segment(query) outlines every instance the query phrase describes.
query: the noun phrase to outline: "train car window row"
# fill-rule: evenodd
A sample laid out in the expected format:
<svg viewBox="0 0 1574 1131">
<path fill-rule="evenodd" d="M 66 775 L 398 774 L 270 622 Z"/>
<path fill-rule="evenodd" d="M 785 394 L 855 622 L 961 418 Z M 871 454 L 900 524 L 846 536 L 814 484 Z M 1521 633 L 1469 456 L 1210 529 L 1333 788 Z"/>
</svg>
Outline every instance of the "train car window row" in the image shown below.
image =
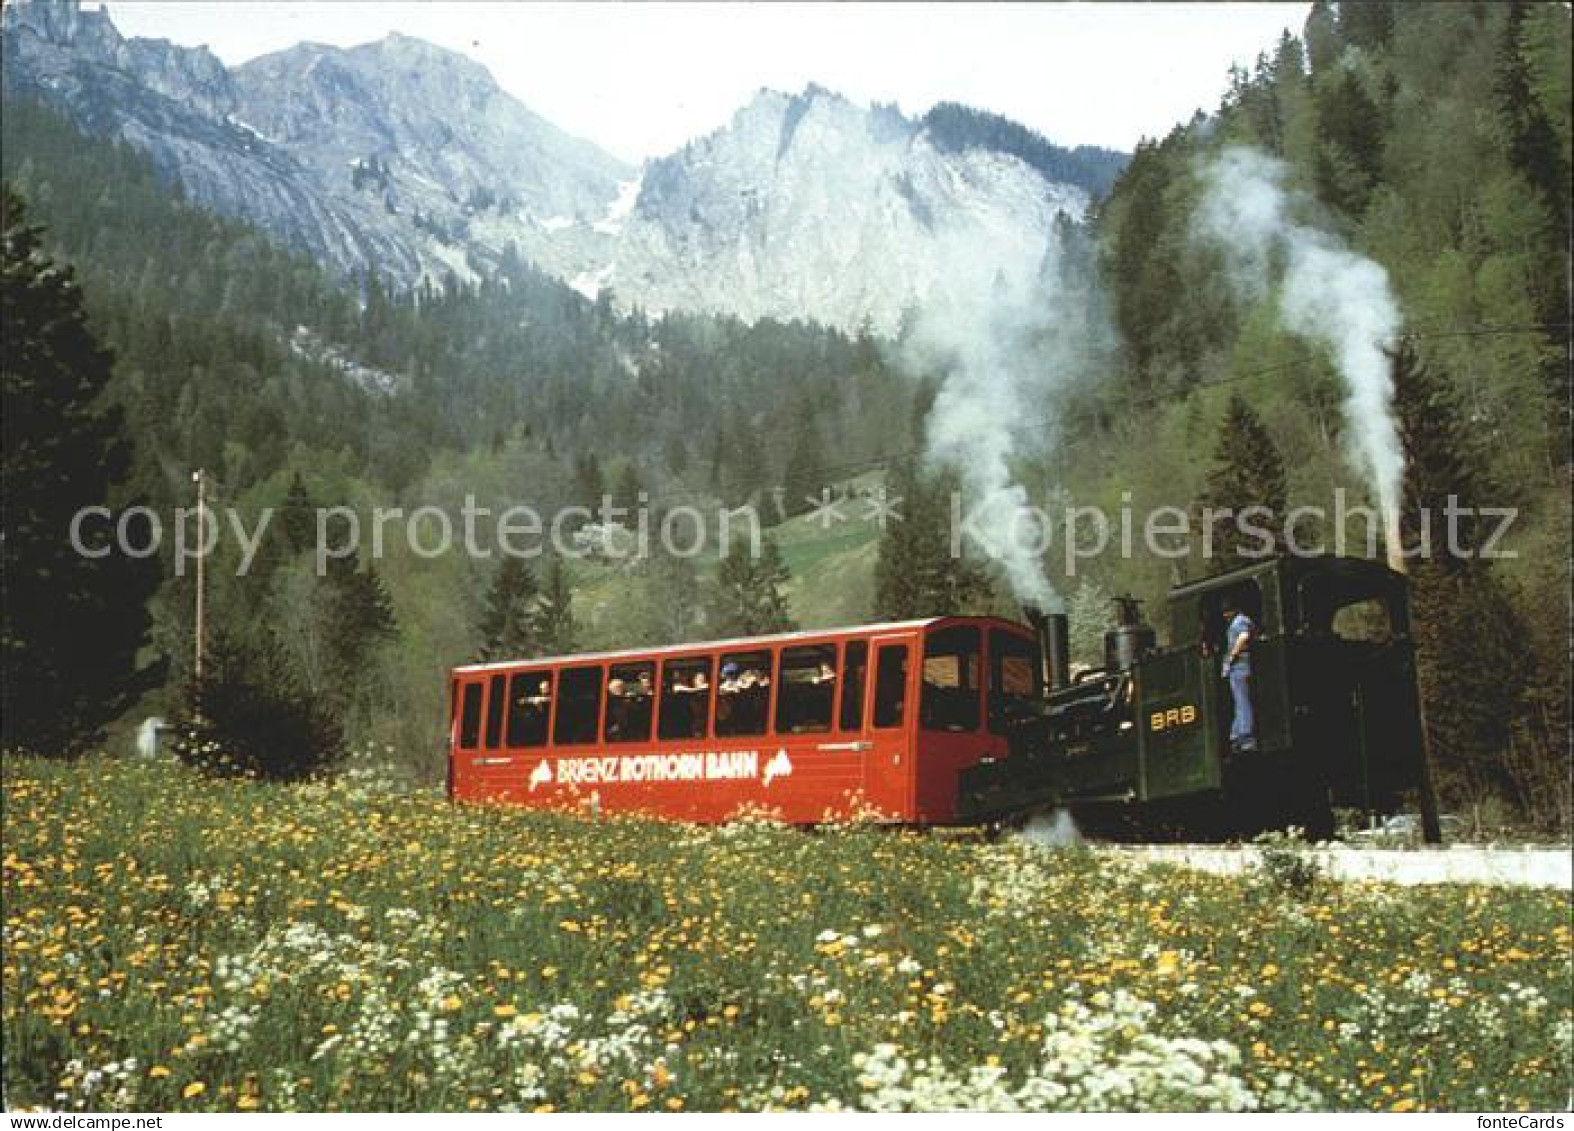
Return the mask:
<svg viewBox="0 0 1574 1131">
<path fill-rule="evenodd" d="M 637 660 L 491 675 L 455 683 L 455 702 L 459 716 L 457 746 L 466 749 L 538 749 L 542 747 L 686 740 L 862 731 L 872 646 L 875 650 L 871 725 L 883 729 L 901 728 L 907 721 L 906 701 L 911 650 L 907 643 L 853 640 L 841 644 L 817 643 L 658 660 Z M 973 625 L 939 629 L 925 640 L 921 670 L 918 722 L 929 731 L 977 732 L 987 697 L 989 729 L 1000 732 L 1014 705 L 1039 695 L 1042 681 L 1036 645 L 1018 634 L 990 632 L 986 681 L 982 631 Z"/>
</svg>

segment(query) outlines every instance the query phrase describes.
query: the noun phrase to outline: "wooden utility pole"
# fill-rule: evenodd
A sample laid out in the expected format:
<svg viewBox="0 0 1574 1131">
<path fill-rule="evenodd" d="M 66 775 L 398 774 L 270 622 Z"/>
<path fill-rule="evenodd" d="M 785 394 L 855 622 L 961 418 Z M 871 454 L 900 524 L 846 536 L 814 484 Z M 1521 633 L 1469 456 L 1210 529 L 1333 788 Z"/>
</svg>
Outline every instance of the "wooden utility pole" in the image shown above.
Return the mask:
<svg viewBox="0 0 1574 1131">
<path fill-rule="evenodd" d="M 196 566 L 196 585 L 194 639 L 194 689 L 199 697 L 198 708 L 200 713 L 200 691 L 203 674 L 203 659 L 205 648 L 205 554 L 199 554 Z M 199 526 L 198 539 L 200 547 L 205 533 L 205 471 L 199 467 L 192 475 L 197 487 L 197 521 Z"/>
</svg>

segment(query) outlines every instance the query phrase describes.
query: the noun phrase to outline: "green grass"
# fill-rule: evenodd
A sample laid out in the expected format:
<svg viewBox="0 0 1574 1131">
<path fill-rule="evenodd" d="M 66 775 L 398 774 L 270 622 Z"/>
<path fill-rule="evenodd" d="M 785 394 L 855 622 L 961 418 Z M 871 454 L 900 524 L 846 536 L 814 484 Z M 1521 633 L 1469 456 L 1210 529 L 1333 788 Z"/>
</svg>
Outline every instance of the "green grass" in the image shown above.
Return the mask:
<svg viewBox="0 0 1574 1131">
<path fill-rule="evenodd" d="M 1102 854 L 855 828 L 810 832 L 747 824 L 716 829 L 451 806 L 435 796 L 375 792 L 365 770 L 334 786 L 215 782 L 168 764 L 5 762 L 4 1090 L 10 1106 L 76 1109 L 709 1109 L 775 1107 L 1236 1107 L 1546 1109 L 1563 1105 L 1570 1089 L 1570 939 L 1567 894 L 1454 886 L 1417 889 L 1328 884 L 1291 894 L 1270 883 L 1124 864 Z"/>
<path fill-rule="evenodd" d="M 867 504 L 856 500 L 841 505 L 845 521 L 827 523 L 803 514 L 762 531 L 776 540 L 793 579 L 785 591 L 794 619 L 802 628 L 824 628 L 866 623 L 871 616 L 880 527 L 869 517 Z M 575 610 L 586 622 L 586 634 L 592 647 L 620 647 L 629 644 L 624 626 L 642 623 L 642 605 L 649 600 L 644 587 L 630 581 L 630 564 L 585 560 L 574 564 Z M 884 472 L 870 472 L 845 482 L 849 490 L 871 489 L 883 482 Z M 704 576 L 714 574 L 716 562 L 709 552 L 695 562 Z"/>
</svg>

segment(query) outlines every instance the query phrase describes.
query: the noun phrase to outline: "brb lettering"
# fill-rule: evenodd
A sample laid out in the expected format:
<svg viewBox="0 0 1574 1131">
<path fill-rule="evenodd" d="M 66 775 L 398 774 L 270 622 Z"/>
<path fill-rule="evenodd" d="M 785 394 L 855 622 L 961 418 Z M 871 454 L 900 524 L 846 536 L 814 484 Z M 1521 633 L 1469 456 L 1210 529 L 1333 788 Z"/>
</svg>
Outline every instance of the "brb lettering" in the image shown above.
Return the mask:
<svg viewBox="0 0 1574 1131">
<path fill-rule="evenodd" d="M 1192 724 L 1197 721 L 1197 708 L 1193 705 L 1188 704 L 1150 713 L 1150 730 L 1156 732 Z"/>
</svg>

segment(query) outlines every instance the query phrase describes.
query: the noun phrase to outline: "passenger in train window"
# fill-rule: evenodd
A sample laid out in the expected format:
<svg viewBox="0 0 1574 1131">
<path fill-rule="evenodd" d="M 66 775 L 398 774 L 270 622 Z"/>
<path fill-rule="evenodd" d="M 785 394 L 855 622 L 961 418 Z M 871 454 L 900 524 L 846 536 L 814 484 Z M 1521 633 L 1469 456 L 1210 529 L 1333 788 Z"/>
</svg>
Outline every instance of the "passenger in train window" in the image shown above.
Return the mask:
<svg viewBox="0 0 1574 1131">
<path fill-rule="evenodd" d="M 607 690 L 606 732 L 608 739 L 613 740 L 620 738 L 625 729 L 628 711 L 627 703 L 628 689 L 624 679 L 614 677 L 607 682 Z"/>
<path fill-rule="evenodd" d="M 817 685 L 833 684 L 836 679 L 836 672 L 829 661 L 821 661 L 817 673 L 811 678 L 810 682 Z"/>
<path fill-rule="evenodd" d="M 681 694 L 686 695 L 709 689 L 705 679 L 703 669 L 698 669 L 693 674 L 693 682 L 686 682 L 684 674 L 680 671 L 672 673 L 669 691 L 674 694 Z"/>
<path fill-rule="evenodd" d="M 542 679 L 538 684 L 535 694 L 526 698 L 525 702 L 536 708 L 544 708 L 550 703 L 552 688 L 551 679 Z"/>
</svg>

